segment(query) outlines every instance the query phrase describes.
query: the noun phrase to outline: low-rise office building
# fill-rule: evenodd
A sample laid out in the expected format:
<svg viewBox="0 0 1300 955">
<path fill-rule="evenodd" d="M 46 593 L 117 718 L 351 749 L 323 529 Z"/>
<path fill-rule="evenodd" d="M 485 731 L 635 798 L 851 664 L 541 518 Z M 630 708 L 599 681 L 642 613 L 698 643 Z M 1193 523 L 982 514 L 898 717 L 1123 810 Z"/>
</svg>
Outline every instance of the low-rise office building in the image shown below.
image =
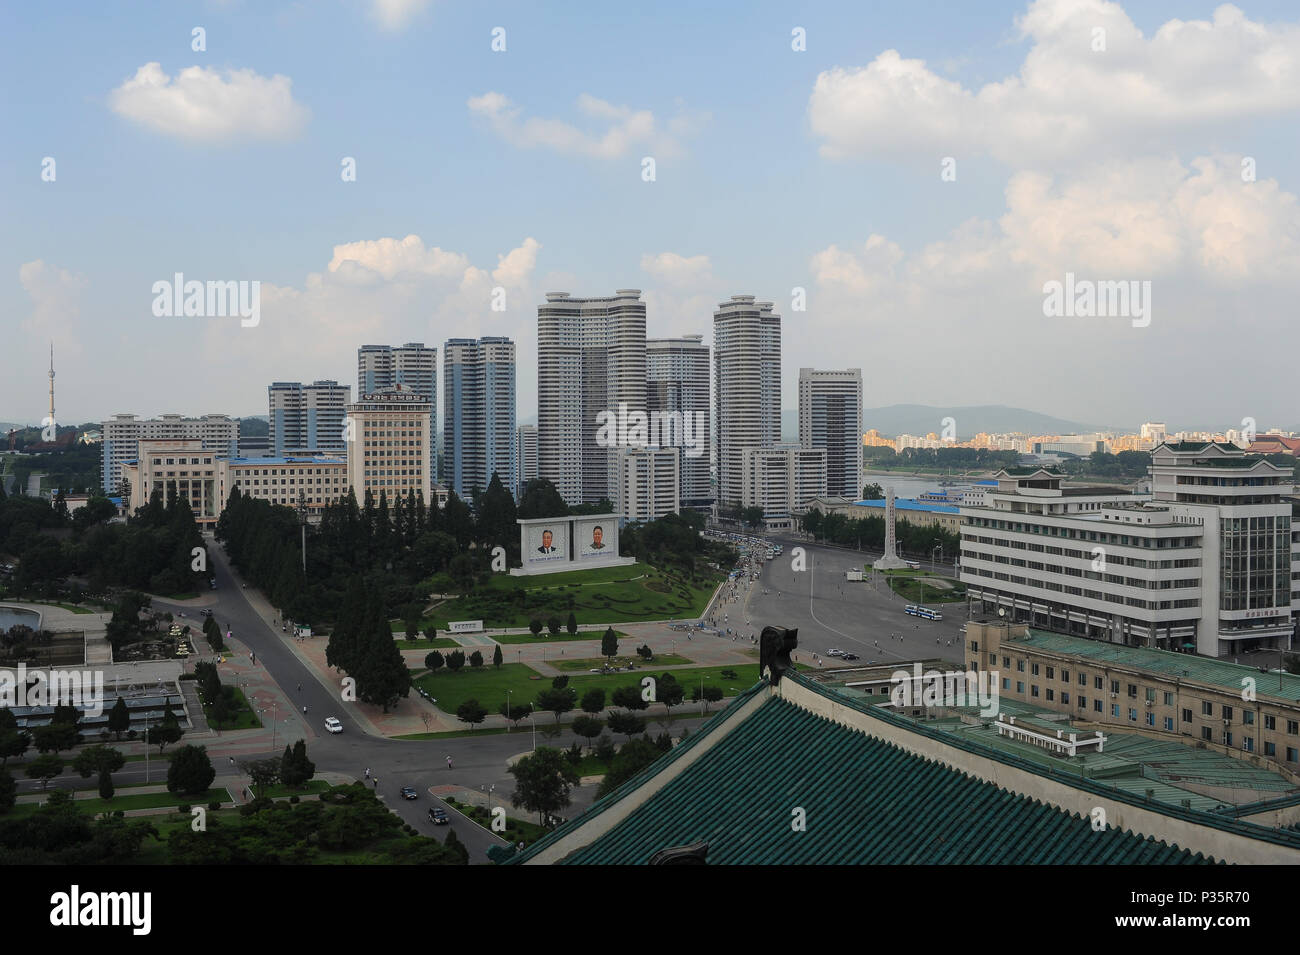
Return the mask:
<svg viewBox="0 0 1300 955">
<path fill-rule="evenodd" d="M 1112 644 L 995 621 L 973 621 L 967 625 L 965 656 L 968 670 L 997 671 L 1000 695 L 1100 725 L 1185 738 L 1229 753 L 1246 754 L 1273 762 L 1299 784 L 1300 775 L 1300 676 L 1279 672 L 1261 672 L 1258 668 L 1190 654 Z"/>
<path fill-rule="evenodd" d="M 795 515 L 803 512 L 809 501 L 826 495 L 826 469 L 827 453 L 825 449 L 802 448 L 794 445 L 780 445 L 769 448 L 748 448 L 743 450 L 742 493 L 742 506 L 762 508 L 767 529 L 783 529 L 793 527 Z"/>
</svg>

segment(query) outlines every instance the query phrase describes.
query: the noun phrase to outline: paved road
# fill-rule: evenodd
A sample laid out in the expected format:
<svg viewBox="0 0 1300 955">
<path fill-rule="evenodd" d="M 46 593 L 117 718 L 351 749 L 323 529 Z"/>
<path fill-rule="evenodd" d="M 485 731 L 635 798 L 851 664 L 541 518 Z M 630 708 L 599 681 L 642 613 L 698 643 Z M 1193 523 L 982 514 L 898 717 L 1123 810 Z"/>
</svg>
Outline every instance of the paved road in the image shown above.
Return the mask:
<svg viewBox="0 0 1300 955">
<path fill-rule="evenodd" d="M 946 618 L 941 621 L 920 620 L 902 612 L 908 602 L 889 590 L 884 580 L 853 582 L 845 580 L 845 571 L 860 568 L 877 556 L 837 547 L 819 545 L 788 537 L 772 536 L 767 539 L 782 543 L 785 551 L 775 560 L 765 561 L 758 583 L 746 585 L 737 600 L 719 608 L 719 626 L 739 629 L 743 640 L 770 624 L 798 628 L 799 650 L 795 656 L 805 663 L 805 654 L 815 653 L 822 657 L 833 647 L 858 653 L 862 662 L 888 662 L 935 657 L 960 662 L 963 658 L 960 628 L 966 621 L 965 603 L 929 604 L 942 609 Z M 794 548 L 802 547 L 806 555 L 805 569 L 796 570 Z M 952 576 L 952 568 L 922 566 Z"/>
</svg>

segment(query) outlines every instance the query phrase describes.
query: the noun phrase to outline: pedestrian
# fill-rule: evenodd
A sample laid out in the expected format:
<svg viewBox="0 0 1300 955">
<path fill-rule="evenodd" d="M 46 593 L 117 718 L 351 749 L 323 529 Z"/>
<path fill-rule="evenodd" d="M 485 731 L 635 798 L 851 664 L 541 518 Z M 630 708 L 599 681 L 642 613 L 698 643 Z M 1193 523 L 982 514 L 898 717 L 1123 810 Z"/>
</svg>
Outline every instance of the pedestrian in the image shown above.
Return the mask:
<svg viewBox="0 0 1300 955">
<path fill-rule="evenodd" d="M 302 684 L 299 682 L 297 685 L 297 689 L 300 693 L 302 690 Z"/>
<path fill-rule="evenodd" d="M 447 765 L 449 770 L 453 768 L 453 761 L 449 754 L 446 758 Z"/>
<path fill-rule="evenodd" d="M 303 707 L 303 712 L 305 715 L 308 711 L 308 708 L 305 704 Z"/>
<path fill-rule="evenodd" d="M 379 780 L 377 776 L 376 775 L 373 779 L 373 784 L 376 791 L 377 789 Z"/>
<path fill-rule="evenodd" d="M 370 771 L 369 767 L 367 767 L 364 774 L 364 778 L 369 779 L 371 774 Z"/>
</svg>

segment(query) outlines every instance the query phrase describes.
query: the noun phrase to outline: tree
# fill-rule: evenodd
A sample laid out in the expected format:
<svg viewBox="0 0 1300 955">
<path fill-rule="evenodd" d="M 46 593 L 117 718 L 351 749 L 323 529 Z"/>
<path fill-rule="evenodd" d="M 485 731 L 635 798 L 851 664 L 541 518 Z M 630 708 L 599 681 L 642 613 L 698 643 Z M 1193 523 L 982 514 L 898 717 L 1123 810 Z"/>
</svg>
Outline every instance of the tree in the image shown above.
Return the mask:
<svg viewBox="0 0 1300 955">
<path fill-rule="evenodd" d="M 537 618 L 534 618 L 530 620 L 528 627 L 533 636 L 537 637 L 543 628 L 543 624 L 541 620 Z"/>
<path fill-rule="evenodd" d="M 53 722 L 44 726 L 34 727 L 31 732 L 31 737 L 40 753 L 56 753 L 71 749 L 76 746 L 80 739 L 76 724 Z"/>
<path fill-rule="evenodd" d="M 445 661 L 442 654 L 435 650 L 426 655 L 425 660 L 425 665 L 431 672 L 435 672 L 443 666 Z"/>
<path fill-rule="evenodd" d="M 130 728 L 130 714 L 125 700 L 119 696 L 108 714 L 108 729 L 115 734 L 115 739 L 120 740 L 123 733 Z"/>
<path fill-rule="evenodd" d="M 569 515 L 569 508 L 551 481 L 544 478 L 538 478 L 527 481 L 517 511 L 517 517 L 522 519 L 560 517 Z"/>
<path fill-rule="evenodd" d="M 638 739 L 630 741 L 622 747 L 610 765 L 610 770 L 602 781 L 597 792 L 597 799 L 602 798 L 638 774 L 657 760 L 661 754 L 659 747 L 650 739 Z"/>
<path fill-rule="evenodd" d="M 863 487 L 862 496 L 864 500 L 880 500 L 885 498 L 885 492 L 879 483 L 868 483 Z"/>
<path fill-rule="evenodd" d="M 503 702 L 497 711 L 517 728 L 518 722 L 529 715 L 531 708 L 525 705 L 511 705 Z"/>
<path fill-rule="evenodd" d="M 422 610 L 420 604 L 412 602 L 406 606 L 403 619 L 404 621 L 405 633 L 408 640 L 414 640 L 418 639 L 419 633 L 419 627 Z"/>
<path fill-rule="evenodd" d="M 657 692 L 658 702 L 663 703 L 670 714 L 673 707 L 681 704 L 684 700 L 685 692 L 682 686 L 670 672 L 665 672 L 661 677 L 657 686 Z"/>
<path fill-rule="evenodd" d="M 104 745 L 96 745 L 84 749 L 74 757 L 71 764 L 73 769 L 83 778 L 88 778 L 92 775 L 104 775 L 119 771 L 125 765 L 125 757 L 121 751 Z"/>
<path fill-rule="evenodd" d="M 315 774 L 315 765 L 307 756 L 305 741 L 299 739 L 291 748 L 287 745 L 281 761 L 280 779 L 285 785 L 297 788 L 304 786 Z"/>
<path fill-rule="evenodd" d="M 552 679 L 552 688 L 558 690 L 563 689 L 569 685 L 569 676 L 561 674 L 563 675 L 558 675 Z"/>
<path fill-rule="evenodd" d="M 539 813 L 541 823 L 545 826 L 547 817 L 570 805 L 570 791 L 579 778 L 575 769 L 564 757 L 560 750 L 549 747 L 540 747 L 532 755 L 521 758 L 507 770 L 515 777 L 516 788 L 511 797 L 512 806 Z"/>
<path fill-rule="evenodd" d="M 98 779 L 98 793 L 101 799 L 106 802 L 111 801 L 115 793 L 115 788 L 113 782 L 111 773 L 107 772 L 100 772 Z"/>
<path fill-rule="evenodd" d="M 31 737 L 27 732 L 6 729 L 0 732 L 0 766 L 7 766 L 7 759 L 21 757 L 27 750 L 31 743 Z"/>
<path fill-rule="evenodd" d="M 160 754 L 166 746 L 181 740 L 185 732 L 180 727 L 174 712 L 169 708 L 165 711 L 162 723 L 158 726 L 150 727 L 147 732 L 147 744 L 152 745 L 158 745 Z"/>
<path fill-rule="evenodd" d="M 263 759 L 243 762 L 239 765 L 242 772 L 250 777 L 256 798 L 261 798 L 266 788 L 278 782 L 281 766 L 281 759 L 273 758 Z"/>
<path fill-rule="evenodd" d="M 480 651 L 475 650 L 470 654 L 469 661 L 472 668 L 481 668 L 484 664 L 484 660 Z"/>
<path fill-rule="evenodd" d="M 639 711 L 648 708 L 649 702 L 643 696 L 640 687 L 633 685 L 616 688 L 611 695 L 611 702 L 613 706 L 620 707 L 632 711 Z"/>
<path fill-rule="evenodd" d="M 627 736 L 630 743 L 633 736 L 643 733 L 646 727 L 646 721 L 634 713 L 615 710 L 610 713 L 608 720 L 609 727 L 612 732 Z"/>
<path fill-rule="evenodd" d="M 598 687 L 588 691 L 582 696 L 581 703 L 581 709 L 586 713 L 594 716 L 600 713 L 605 709 L 606 701 L 606 693 L 604 689 Z"/>
<path fill-rule="evenodd" d="M 448 828 L 448 833 L 444 845 L 445 848 L 455 853 L 460 860 L 460 864 L 468 865 L 469 859 L 468 850 L 459 839 L 454 830 Z"/>
<path fill-rule="evenodd" d="M 554 713 L 557 726 L 561 715 L 574 709 L 576 702 L 576 690 L 566 687 L 561 689 L 553 688 L 542 691 L 537 697 L 537 708 Z"/>
<path fill-rule="evenodd" d="M 618 654 L 618 643 L 616 634 L 612 627 L 608 627 L 602 636 L 601 643 L 601 655 L 610 660 Z"/>
<path fill-rule="evenodd" d="M 704 712 L 707 713 L 709 703 L 717 702 L 723 699 L 723 692 L 720 687 L 712 686 L 704 686 L 702 693 L 699 687 L 692 688 L 691 696 L 692 702 L 699 702 L 703 698 L 705 702 Z"/>
<path fill-rule="evenodd" d="M 547 621 L 547 627 L 549 632 L 552 636 L 556 636 L 560 633 L 562 625 L 558 616 L 552 614 Z"/>
<path fill-rule="evenodd" d="M 588 740 L 588 748 L 590 749 L 592 742 L 603 731 L 604 725 L 602 721 L 591 716 L 584 715 L 576 717 L 571 724 L 574 734 Z"/>
<path fill-rule="evenodd" d="M 643 660 L 650 661 L 653 659 L 653 650 L 646 644 L 644 644 L 637 648 L 637 653 Z"/>
<path fill-rule="evenodd" d="M 566 623 L 566 630 L 571 635 L 575 635 L 578 631 L 578 625 L 575 614 L 570 610 Z"/>
<path fill-rule="evenodd" d="M 55 754 L 50 753 L 41 755 L 30 761 L 25 768 L 25 773 L 28 778 L 41 780 L 42 790 L 47 788 L 49 780 L 62 774 L 65 768 L 65 762 Z"/>
<path fill-rule="evenodd" d="M 492 660 L 494 668 L 500 668 L 503 662 L 503 656 L 501 646 L 499 643 L 494 646 L 493 656 L 493 660 Z"/>
<path fill-rule="evenodd" d="M 0 770 L 0 814 L 8 813 L 16 803 L 17 789 L 16 782 L 11 774 L 4 770 Z M 4 483 L 0 482 L 0 487 Z"/>
<path fill-rule="evenodd" d="M 471 698 L 464 701 L 457 709 L 457 717 L 460 721 L 468 723 L 472 732 L 474 726 L 484 721 L 488 711 L 475 699 Z"/>
<path fill-rule="evenodd" d="M 170 793 L 197 794 L 206 792 L 215 778 L 215 772 L 204 746 L 187 745 L 178 748 L 172 755 L 167 778 L 167 788 Z"/>
</svg>

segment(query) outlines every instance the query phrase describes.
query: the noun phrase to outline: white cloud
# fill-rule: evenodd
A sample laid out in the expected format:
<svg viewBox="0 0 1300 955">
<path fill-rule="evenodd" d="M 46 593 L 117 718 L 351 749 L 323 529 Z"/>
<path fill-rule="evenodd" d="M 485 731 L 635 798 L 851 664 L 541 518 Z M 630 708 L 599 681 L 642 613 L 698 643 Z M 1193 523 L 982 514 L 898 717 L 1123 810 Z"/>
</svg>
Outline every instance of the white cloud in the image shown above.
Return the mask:
<svg viewBox="0 0 1300 955">
<path fill-rule="evenodd" d="M 32 302 L 32 310 L 23 322 L 24 337 L 37 340 L 43 352 L 52 340 L 61 354 L 80 353 L 83 336 L 77 327 L 81 312 L 81 298 L 88 285 L 87 277 L 52 265 L 38 259 L 22 264 L 19 269 L 19 281 Z"/>
<path fill-rule="evenodd" d="M 592 121 L 589 125 L 596 128 L 584 129 L 563 120 L 524 116 L 523 110 L 502 93 L 488 92 L 467 101 L 469 111 L 484 120 L 497 135 L 510 144 L 522 149 L 545 148 L 564 154 L 585 156 L 598 159 L 617 159 L 628 155 L 632 147 L 648 147 L 658 155 L 667 157 L 681 154 L 680 139 L 697 129 L 705 119 L 702 114 L 680 113 L 669 122 L 667 131 L 661 130 L 652 112 L 615 105 L 585 93 L 577 99 L 578 111 Z"/>
<path fill-rule="evenodd" d="M 236 143 L 251 139 L 283 140 L 295 137 L 305 127 L 311 112 L 293 99 L 291 79 L 280 74 L 266 78 L 249 69 L 224 71 L 195 66 L 181 70 L 173 80 L 156 61 L 141 66 L 134 75 L 109 94 L 109 104 L 115 113 L 169 136 L 194 141 Z"/>
<path fill-rule="evenodd" d="M 1017 74 L 974 90 L 934 73 L 922 60 L 904 58 L 897 50 L 884 50 L 866 67 L 829 69 L 818 76 L 809 103 L 809 122 L 827 158 L 915 155 L 990 155 L 1013 166 L 1096 157 L 1100 154 L 1131 154 L 1135 148 L 1165 152 L 1185 134 L 1250 118 L 1292 112 L 1300 107 L 1300 26 L 1252 23 L 1236 6 L 1219 6 L 1210 21 L 1169 20 L 1147 40 L 1118 4 L 1099 0 L 1035 0 L 1015 23 L 1021 37 L 1031 45 Z M 1093 51 L 1094 29 L 1105 30 L 1105 52 Z"/>
<path fill-rule="evenodd" d="M 370 0 L 371 14 L 385 30 L 400 30 L 409 24 L 416 16 L 430 5 L 431 0 Z"/>
</svg>

